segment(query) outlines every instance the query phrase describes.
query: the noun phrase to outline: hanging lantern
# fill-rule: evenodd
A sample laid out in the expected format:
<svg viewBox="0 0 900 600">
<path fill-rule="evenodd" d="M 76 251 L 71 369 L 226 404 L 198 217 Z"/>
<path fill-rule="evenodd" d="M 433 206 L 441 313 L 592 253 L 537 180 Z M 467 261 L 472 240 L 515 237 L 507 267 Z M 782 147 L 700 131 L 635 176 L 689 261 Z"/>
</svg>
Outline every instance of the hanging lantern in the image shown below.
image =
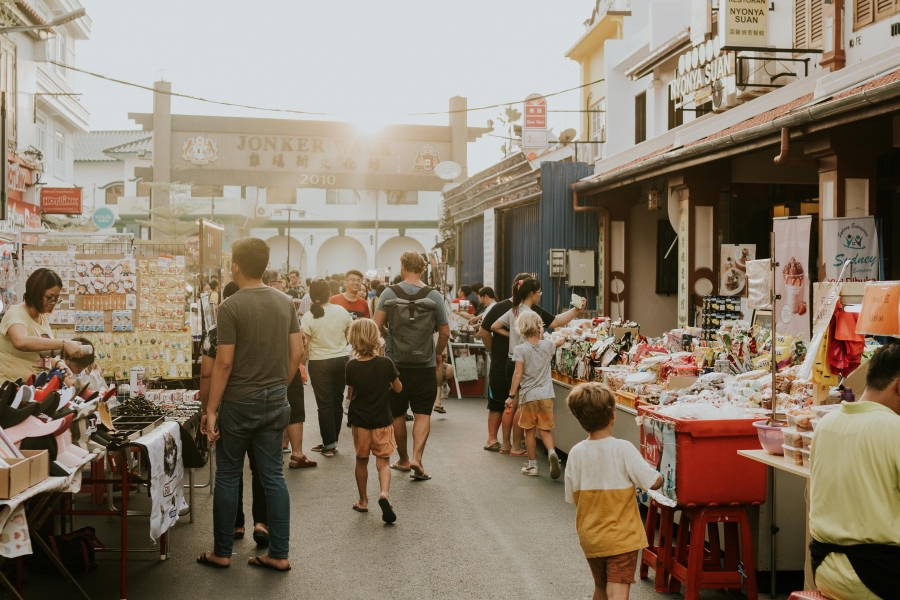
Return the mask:
<svg viewBox="0 0 900 600">
<path fill-rule="evenodd" d="M 659 193 L 655 184 L 655 182 L 653 187 L 648 193 L 648 210 L 652 211 L 656 211 L 660 210 L 659 199 Z"/>
</svg>

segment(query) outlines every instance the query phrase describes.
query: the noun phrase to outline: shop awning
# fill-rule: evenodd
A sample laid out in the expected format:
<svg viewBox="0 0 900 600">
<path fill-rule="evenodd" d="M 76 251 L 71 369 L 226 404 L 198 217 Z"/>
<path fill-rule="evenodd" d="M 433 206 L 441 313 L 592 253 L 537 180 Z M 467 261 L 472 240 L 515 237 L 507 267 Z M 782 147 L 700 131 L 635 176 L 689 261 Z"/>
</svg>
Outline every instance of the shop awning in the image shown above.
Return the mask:
<svg viewBox="0 0 900 600">
<path fill-rule="evenodd" d="M 573 185 L 573 190 L 580 195 L 597 193 L 745 151 L 749 148 L 778 144 L 781 129 L 802 127 L 807 133 L 831 126 L 835 121 L 850 118 L 860 119 L 884 110 L 884 104 L 900 97 L 900 66 L 895 55 L 890 60 L 891 66 L 865 81 L 853 80 L 853 72 L 838 72 L 799 82 L 757 99 L 731 111 L 693 122 L 598 163 L 596 174 Z M 762 108 L 790 95 L 795 97 L 757 114 L 749 114 L 755 106 Z M 851 82 L 842 88 L 834 89 L 842 80 Z M 626 162 L 617 163 L 630 156 L 636 156 Z M 734 123 L 736 115 L 746 117 Z M 605 163 L 612 168 L 604 170 Z M 643 146 L 647 152 L 639 153 Z"/>
<path fill-rule="evenodd" d="M 541 193 L 540 180 L 540 171 L 535 169 L 522 152 L 518 152 L 487 169 L 474 175 L 458 186 L 443 193 L 444 202 L 456 224 L 478 216 L 491 208 L 512 206 L 539 197 Z"/>
</svg>

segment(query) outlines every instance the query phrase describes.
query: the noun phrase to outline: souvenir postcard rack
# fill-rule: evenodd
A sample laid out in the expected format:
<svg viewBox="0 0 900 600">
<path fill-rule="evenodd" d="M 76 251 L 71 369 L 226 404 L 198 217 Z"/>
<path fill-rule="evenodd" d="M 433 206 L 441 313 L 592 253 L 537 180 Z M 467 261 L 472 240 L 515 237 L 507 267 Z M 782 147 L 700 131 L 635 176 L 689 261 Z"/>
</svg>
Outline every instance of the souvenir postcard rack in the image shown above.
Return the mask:
<svg viewBox="0 0 900 600">
<path fill-rule="evenodd" d="M 96 362 L 103 370 L 104 376 L 119 381 L 128 381 L 132 367 L 143 367 L 146 377 L 161 377 L 165 379 L 191 379 L 191 335 L 186 323 L 186 290 L 184 256 L 164 254 L 132 254 L 130 245 L 112 244 L 127 249 L 128 253 L 108 253 L 84 243 L 79 253 L 77 246 L 28 246 L 24 256 L 24 278 L 41 266 L 57 271 L 64 283 L 58 306 L 51 316 L 51 323 L 57 337 L 67 339 L 78 337 L 87 339 L 94 348 Z"/>
</svg>

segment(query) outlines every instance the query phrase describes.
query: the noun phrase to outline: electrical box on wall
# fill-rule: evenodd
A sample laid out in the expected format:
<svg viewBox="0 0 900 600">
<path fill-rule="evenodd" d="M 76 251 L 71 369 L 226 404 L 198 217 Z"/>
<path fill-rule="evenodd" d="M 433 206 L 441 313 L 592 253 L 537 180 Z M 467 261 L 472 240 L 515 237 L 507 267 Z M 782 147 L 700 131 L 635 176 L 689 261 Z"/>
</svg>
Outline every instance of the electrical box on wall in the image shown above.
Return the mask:
<svg viewBox="0 0 900 600">
<path fill-rule="evenodd" d="M 592 250 L 568 250 L 568 279 L 567 283 L 569 287 L 594 287 L 596 269 L 595 252 Z"/>
<path fill-rule="evenodd" d="M 549 268 L 551 278 L 565 277 L 567 273 L 567 253 L 565 249 L 550 249 Z"/>
</svg>

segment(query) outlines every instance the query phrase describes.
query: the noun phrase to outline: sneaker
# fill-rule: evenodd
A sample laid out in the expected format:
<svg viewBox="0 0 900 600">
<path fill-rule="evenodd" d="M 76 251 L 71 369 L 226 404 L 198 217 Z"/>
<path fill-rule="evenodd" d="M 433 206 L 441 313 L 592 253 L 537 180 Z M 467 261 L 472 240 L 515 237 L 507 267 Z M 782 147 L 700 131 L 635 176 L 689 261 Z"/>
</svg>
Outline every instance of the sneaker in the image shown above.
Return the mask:
<svg viewBox="0 0 900 600">
<path fill-rule="evenodd" d="M 287 446 L 282 448 L 282 452 L 285 454 L 290 454 L 292 451 L 291 445 L 289 442 Z"/>
<path fill-rule="evenodd" d="M 550 475 L 551 479 L 555 480 L 559 478 L 561 473 L 560 468 L 560 461 L 558 456 L 555 452 L 549 455 Z"/>
<path fill-rule="evenodd" d="M 538 471 L 537 467 L 533 466 L 524 466 L 521 471 L 523 475 L 533 476 L 537 476 L 538 475 Z"/>
</svg>

